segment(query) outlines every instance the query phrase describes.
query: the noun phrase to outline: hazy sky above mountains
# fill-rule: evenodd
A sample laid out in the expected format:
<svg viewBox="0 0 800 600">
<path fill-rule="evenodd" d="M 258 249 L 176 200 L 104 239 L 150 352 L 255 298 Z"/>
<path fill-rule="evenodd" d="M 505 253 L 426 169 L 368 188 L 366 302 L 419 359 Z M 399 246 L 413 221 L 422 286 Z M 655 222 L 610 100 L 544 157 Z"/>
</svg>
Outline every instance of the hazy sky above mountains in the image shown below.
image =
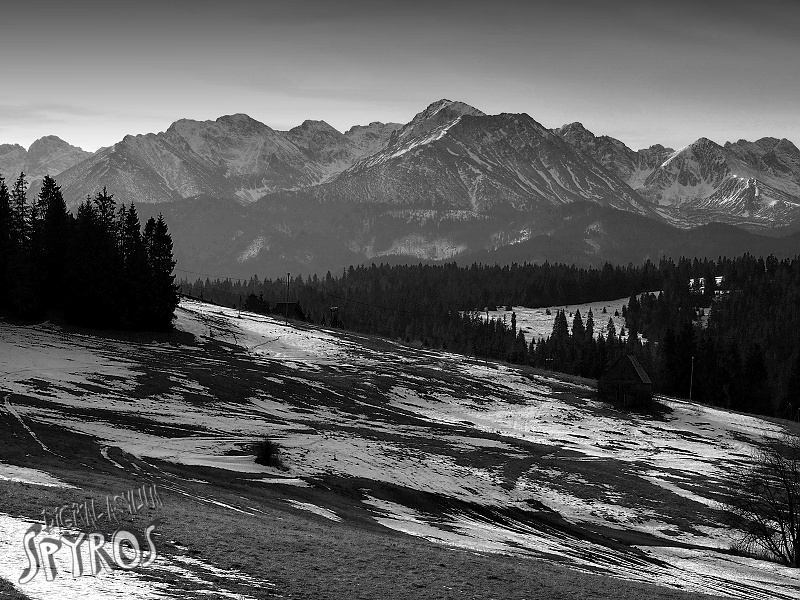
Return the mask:
<svg viewBox="0 0 800 600">
<path fill-rule="evenodd" d="M 289 129 L 307 119 L 323 119 L 340 130 L 377 120 L 404 122 L 439 98 L 459 99 L 488 113 L 525 112 L 548 128 L 579 120 L 594 133 L 612 135 L 635 149 L 659 143 L 678 148 L 704 136 L 720 143 L 766 136 L 786 137 L 800 146 L 800 3 L 795 0 L 729 1 L 566 0 L 561 2 L 449 1 L 281 1 L 141 0 L 131 3 L 27 0 L 3 10 L 0 61 L 5 78 L 0 104 L 0 143 L 28 144 L 49 133 L 89 150 L 117 142 L 126 134 L 164 131 L 177 118 L 211 119 L 241 111 L 277 129 Z"/>
</svg>

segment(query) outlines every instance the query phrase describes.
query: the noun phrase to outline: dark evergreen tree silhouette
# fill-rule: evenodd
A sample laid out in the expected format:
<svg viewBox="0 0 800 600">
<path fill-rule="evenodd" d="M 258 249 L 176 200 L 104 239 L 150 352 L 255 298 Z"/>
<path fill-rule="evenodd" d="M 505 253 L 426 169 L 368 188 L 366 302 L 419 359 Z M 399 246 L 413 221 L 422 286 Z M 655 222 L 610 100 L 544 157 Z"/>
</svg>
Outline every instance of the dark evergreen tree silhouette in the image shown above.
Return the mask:
<svg viewBox="0 0 800 600">
<path fill-rule="evenodd" d="M 0 308 L 8 306 L 9 300 L 8 289 L 10 285 L 9 273 L 10 263 L 10 258 L 12 251 L 12 218 L 11 201 L 8 189 L 4 179 L 0 174 Z"/>
<path fill-rule="evenodd" d="M 9 304 L 12 310 L 18 315 L 25 318 L 30 318 L 36 315 L 39 309 L 36 282 L 34 275 L 34 259 L 31 245 L 35 214 L 27 201 L 27 182 L 23 172 L 15 181 L 10 193 L 11 209 L 11 252 L 9 258 L 9 274 L 8 278 Z"/>
<path fill-rule="evenodd" d="M 60 188 L 51 176 L 45 175 L 37 201 L 39 221 L 34 234 L 36 247 L 37 269 L 42 307 L 55 308 L 60 305 L 67 284 L 66 275 L 68 261 L 69 239 L 71 234 L 72 218 L 68 211 Z"/>
<path fill-rule="evenodd" d="M 126 208 L 124 204 L 120 208 L 118 216 L 119 244 L 119 254 L 122 271 L 120 292 L 122 296 L 121 304 L 123 311 L 120 317 L 122 325 L 126 327 L 137 328 L 147 327 L 148 315 L 151 295 L 153 291 L 151 272 L 137 212 L 134 206 Z"/>
<path fill-rule="evenodd" d="M 98 284 L 97 271 L 101 260 L 98 255 L 104 250 L 102 228 L 98 220 L 97 213 L 89 197 L 80 205 L 76 215 L 74 231 L 70 245 L 70 260 L 68 270 L 68 276 L 70 283 L 66 311 L 68 318 L 76 323 L 89 325 L 98 323 L 97 303 L 102 296 L 95 292 Z"/>
<path fill-rule="evenodd" d="M 29 232 L 30 220 L 30 208 L 27 204 L 27 183 L 24 173 L 20 173 L 19 177 L 15 181 L 12 187 L 10 195 L 11 213 L 11 239 L 15 252 L 23 252 L 27 249 L 27 245 L 30 240 Z"/>
<path fill-rule="evenodd" d="M 157 328 L 169 329 L 172 325 L 178 303 L 178 287 L 175 283 L 174 270 L 175 262 L 173 256 L 173 242 L 163 217 L 160 213 L 157 220 L 150 219 L 146 225 L 144 238 L 151 275 L 152 311 L 151 321 Z"/>
</svg>

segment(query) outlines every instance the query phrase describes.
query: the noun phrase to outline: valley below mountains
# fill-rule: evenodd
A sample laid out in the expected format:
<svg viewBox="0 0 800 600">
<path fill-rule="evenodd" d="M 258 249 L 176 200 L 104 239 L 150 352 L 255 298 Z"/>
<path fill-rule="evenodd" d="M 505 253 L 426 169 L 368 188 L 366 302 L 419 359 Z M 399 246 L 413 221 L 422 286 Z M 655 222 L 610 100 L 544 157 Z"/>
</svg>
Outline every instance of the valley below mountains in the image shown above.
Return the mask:
<svg viewBox="0 0 800 600">
<path fill-rule="evenodd" d="M 595 135 L 577 122 L 550 130 L 525 114 L 488 115 L 464 103 L 440 99 L 405 124 L 376 122 L 341 133 L 323 121 L 308 121 L 288 131 L 278 131 L 241 113 L 210 121 L 178 120 L 162 133 L 126 136 L 122 141 L 91 154 L 51 137 L 38 141 L 26 152 L 21 146 L 0 146 L 0 171 L 10 180 L 23 168 L 32 180 L 31 193 L 37 193 L 36 178 L 48 173 L 55 176 L 71 209 L 105 186 L 119 203 L 135 203 L 142 218 L 163 212 L 173 235 L 179 270 L 237 276 L 335 271 L 362 262 L 469 261 L 473 260 L 515 262 L 548 260 L 590 265 L 657 260 L 662 256 L 739 254 L 746 251 L 790 256 L 798 249 L 797 225 L 800 220 L 800 151 L 789 139 L 765 138 L 719 144 L 702 137 L 679 151 L 659 145 L 636 151 L 612 137 Z M 57 146 L 35 160 L 34 147 Z"/>
</svg>

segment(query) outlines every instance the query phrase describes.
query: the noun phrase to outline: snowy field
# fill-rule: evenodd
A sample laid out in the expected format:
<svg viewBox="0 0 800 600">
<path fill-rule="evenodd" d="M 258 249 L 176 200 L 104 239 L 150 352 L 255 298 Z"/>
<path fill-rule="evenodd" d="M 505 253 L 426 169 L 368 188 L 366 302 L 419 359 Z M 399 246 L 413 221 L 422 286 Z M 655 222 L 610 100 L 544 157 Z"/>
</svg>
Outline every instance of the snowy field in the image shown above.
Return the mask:
<svg viewBox="0 0 800 600">
<path fill-rule="evenodd" d="M 513 312 L 516 314 L 518 330 L 524 333 L 528 344 L 533 339 L 538 341 L 551 335 L 557 311 L 564 310 L 571 331 L 574 315 L 579 309 L 584 325 L 590 309 L 593 313 L 595 338 L 601 333 L 606 334 L 609 318 L 613 321 L 618 336 L 626 324 L 622 314 L 623 306 L 627 305 L 629 297 L 613 300 L 572 305 L 556 305 L 547 307 L 531 308 L 516 306 L 507 311 L 502 307 L 495 311 L 488 311 L 490 319 L 504 320 L 510 326 Z M 482 318 L 486 319 L 486 312 L 482 312 Z"/>
<path fill-rule="evenodd" d="M 758 441 L 782 434 L 779 424 L 671 399 L 657 416 L 624 414 L 597 401 L 590 389 L 509 366 L 478 363 L 453 354 L 413 349 L 399 344 L 307 326 L 294 326 L 266 317 L 184 299 L 178 310 L 177 329 L 188 334 L 181 343 L 141 342 L 64 333 L 54 325 L 0 328 L 0 419 L 41 453 L 57 459 L 58 449 L 47 436 L 56 429 L 93 440 L 94 457 L 109 473 L 135 471 L 195 503 L 219 507 L 246 520 L 263 513 L 251 496 L 234 499 L 210 475 L 251 490 L 279 488 L 284 508 L 339 527 L 367 519 L 378 525 L 448 547 L 552 561 L 580 571 L 686 590 L 739 598 L 800 598 L 800 579 L 794 570 L 725 553 L 736 535 L 722 525 L 720 494 L 732 469 L 748 461 Z M 135 590 L 136 597 L 184 597 L 175 581 L 235 577 L 208 562 L 187 562 L 187 556 L 163 556 L 148 575 L 131 572 L 96 580 L 61 578 L 47 584 L 47 592 L 65 599 L 127 597 L 122 590 Z M 0 510 L 0 577 L 14 583 L 25 560 L 19 541 L 30 519 Z M 71 485 L 35 462 L 11 465 L 0 453 L 0 488 L 21 483 L 51 489 Z M 287 471 L 257 465 L 245 446 L 267 434 L 283 447 Z M 545 321 L 545 309 L 517 309 L 518 324 L 527 334 L 550 335 L 555 306 Z M 628 300 L 565 307 L 585 316 L 591 306 L 598 325 Z M 345 501 L 333 493 L 308 495 L 321 481 L 327 489 L 353 487 Z M 19 587 L 30 598 L 46 597 L 45 590 Z M 193 475 L 177 476 L 164 465 L 177 465 Z"/>
</svg>

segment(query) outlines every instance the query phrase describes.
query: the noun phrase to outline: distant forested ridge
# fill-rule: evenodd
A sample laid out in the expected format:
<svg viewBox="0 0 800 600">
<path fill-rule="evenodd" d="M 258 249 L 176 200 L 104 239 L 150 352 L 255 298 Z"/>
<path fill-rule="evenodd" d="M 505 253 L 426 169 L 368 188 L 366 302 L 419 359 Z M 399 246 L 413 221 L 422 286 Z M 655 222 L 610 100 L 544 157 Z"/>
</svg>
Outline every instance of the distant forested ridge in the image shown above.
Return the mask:
<svg viewBox="0 0 800 600">
<path fill-rule="evenodd" d="M 489 357 L 597 379 L 620 354 L 636 354 L 653 379 L 656 391 L 705 402 L 768 415 L 787 415 L 800 405 L 800 259 L 782 260 L 748 256 L 715 260 L 665 259 L 658 263 L 585 269 L 561 264 L 494 266 L 427 265 L 350 267 L 337 276 L 296 278 L 285 280 L 200 279 L 181 282 L 181 293 L 217 303 L 267 313 L 281 301 L 299 302 L 309 321 L 444 349 L 478 357 Z M 538 342 L 526 339 L 513 317 L 509 322 L 493 320 L 487 324 L 483 312 L 487 307 L 572 305 L 630 296 L 624 311 L 627 331 L 616 331 L 608 315 L 557 312 L 552 335 Z M 690 280 L 709 282 L 701 290 L 698 283 L 690 289 Z M 719 275 L 724 279 L 718 290 L 715 281 Z"/>
<path fill-rule="evenodd" d="M 0 175 L 0 308 L 20 318 L 29 319 L 39 318 L 51 311 L 61 312 L 68 321 L 87 326 L 162 330 L 171 328 L 178 299 L 173 272 L 174 264 L 171 236 L 162 217 L 149 219 L 142 230 L 135 206 L 118 205 L 105 188 L 81 204 L 75 217 L 68 212 L 60 188 L 50 176 L 45 177 L 38 195 L 28 200 L 26 176 L 22 172 L 9 189 Z"/>
<path fill-rule="evenodd" d="M 625 311 L 626 321 L 631 331 L 639 331 L 651 341 L 644 350 L 655 358 L 655 380 L 660 391 L 687 398 L 690 392 L 695 400 L 748 412 L 796 418 L 800 404 L 800 258 L 779 260 L 772 256 L 763 258 L 745 255 L 734 259 L 722 258 L 716 261 L 682 261 L 665 269 L 661 292 L 631 299 Z"/>
</svg>

